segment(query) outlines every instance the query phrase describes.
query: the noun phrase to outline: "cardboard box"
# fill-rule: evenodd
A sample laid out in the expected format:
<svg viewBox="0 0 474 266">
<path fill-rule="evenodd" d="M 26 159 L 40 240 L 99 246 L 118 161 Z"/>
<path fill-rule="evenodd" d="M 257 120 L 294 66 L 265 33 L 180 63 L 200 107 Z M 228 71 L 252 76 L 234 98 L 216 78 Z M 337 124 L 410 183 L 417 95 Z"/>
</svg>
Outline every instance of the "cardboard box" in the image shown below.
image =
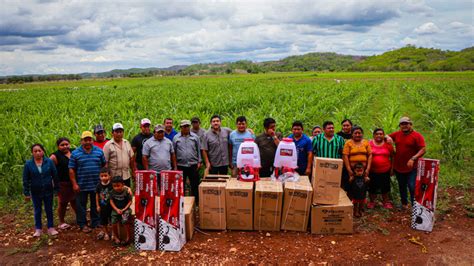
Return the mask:
<svg viewBox="0 0 474 266">
<path fill-rule="evenodd" d="M 236 230 L 253 230 L 253 192 L 254 182 L 249 182 L 239 181 L 235 179 L 231 179 L 227 181 L 226 188 L 226 219 L 227 229 Z"/>
<path fill-rule="evenodd" d="M 157 180 L 155 171 L 149 170 L 151 171 L 136 171 L 136 181 L 134 201 L 134 211 L 136 218 L 145 223 L 155 228 L 156 228 L 155 196 L 157 196 Z"/>
<path fill-rule="evenodd" d="M 184 188 L 182 171 L 162 171 L 160 174 L 161 179 L 160 204 L 155 204 L 160 207 L 157 212 L 158 216 L 158 234 L 157 249 L 165 251 L 180 251 L 186 242 L 185 230 L 184 207 Z"/>
<path fill-rule="evenodd" d="M 313 180 L 312 178 L 313 186 L 313 204 L 338 204 L 340 186 L 343 163 L 342 159 L 323 158 L 319 157 L 315 157 L 315 162 L 313 166 Z"/>
<path fill-rule="evenodd" d="M 421 158 L 418 160 L 417 171 L 417 175 L 415 183 L 415 200 L 412 211 L 412 228 L 414 229 L 431 232 L 435 221 L 435 213 L 437 193 L 438 179 L 440 160 Z"/>
<path fill-rule="evenodd" d="M 134 244 L 136 249 L 139 250 L 156 250 L 157 245 L 156 244 L 157 236 L 156 238 L 157 232 L 156 228 L 138 219 L 134 219 L 134 240 L 135 238 Z"/>
<path fill-rule="evenodd" d="M 203 181 L 199 186 L 199 202 L 200 224 L 200 229 L 221 230 L 226 230 L 226 209 L 225 192 L 226 182 L 211 182 Z"/>
<path fill-rule="evenodd" d="M 265 231 L 280 231 L 282 209 L 283 193 L 282 183 L 277 181 L 257 181 L 255 184 L 254 219 L 254 230 Z"/>
<path fill-rule="evenodd" d="M 352 234 L 353 230 L 353 207 L 352 203 L 349 199 L 344 191 L 340 188 L 338 203 L 334 205 L 312 205 L 311 210 L 311 233 L 316 234 Z"/>
<path fill-rule="evenodd" d="M 282 230 L 300 231 L 304 232 L 307 231 L 310 214 L 310 209 L 312 200 L 312 196 L 313 190 L 311 185 L 308 179 L 308 182 L 285 182 L 284 187 L 283 207 L 281 227 Z"/>
<path fill-rule="evenodd" d="M 229 175 L 219 175 L 209 174 L 204 176 L 202 181 L 213 180 L 217 180 L 226 181 L 232 177 Z"/>
<path fill-rule="evenodd" d="M 298 181 L 295 183 L 310 184 L 311 184 L 310 180 L 308 176 L 300 176 Z"/>
<path fill-rule="evenodd" d="M 195 197 L 191 196 L 186 196 L 188 197 L 184 197 L 184 205 L 185 225 L 186 237 L 187 241 L 191 240 L 193 236 L 194 232 L 195 220 L 195 210 L 194 212 L 195 206 Z"/>
</svg>

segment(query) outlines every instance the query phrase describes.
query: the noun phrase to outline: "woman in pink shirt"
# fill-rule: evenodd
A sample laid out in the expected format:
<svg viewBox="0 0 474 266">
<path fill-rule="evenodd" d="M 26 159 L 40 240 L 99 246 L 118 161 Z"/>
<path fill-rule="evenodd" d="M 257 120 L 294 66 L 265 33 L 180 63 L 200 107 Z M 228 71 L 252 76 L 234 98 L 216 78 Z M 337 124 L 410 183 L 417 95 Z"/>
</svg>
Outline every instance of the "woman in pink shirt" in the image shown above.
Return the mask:
<svg viewBox="0 0 474 266">
<path fill-rule="evenodd" d="M 375 206 L 375 201 L 377 197 L 377 193 L 382 193 L 383 207 L 387 209 L 393 209 L 393 204 L 389 201 L 390 183 L 390 177 L 393 173 L 393 162 L 394 150 L 393 146 L 385 142 L 384 139 L 385 134 L 383 129 L 379 128 L 376 128 L 373 133 L 373 140 L 370 141 L 370 145 L 372 150 L 372 163 L 369 176 L 370 176 L 369 195 L 370 201 L 367 206 L 368 209 L 373 209 Z"/>
</svg>

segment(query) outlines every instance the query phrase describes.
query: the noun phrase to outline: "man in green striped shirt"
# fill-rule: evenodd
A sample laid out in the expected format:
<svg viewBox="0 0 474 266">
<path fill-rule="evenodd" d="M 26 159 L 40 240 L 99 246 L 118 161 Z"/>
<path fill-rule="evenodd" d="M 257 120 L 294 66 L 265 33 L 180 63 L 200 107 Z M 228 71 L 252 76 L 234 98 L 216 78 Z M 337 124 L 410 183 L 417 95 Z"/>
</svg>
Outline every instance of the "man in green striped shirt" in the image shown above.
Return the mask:
<svg viewBox="0 0 474 266">
<path fill-rule="evenodd" d="M 345 143 L 344 139 L 340 136 L 334 133 L 334 123 L 331 121 L 325 121 L 323 125 L 323 131 L 325 132 L 314 137 L 312 143 L 314 156 L 319 157 L 340 159 L 342 158 L 342 151 Z"/>
</svg>

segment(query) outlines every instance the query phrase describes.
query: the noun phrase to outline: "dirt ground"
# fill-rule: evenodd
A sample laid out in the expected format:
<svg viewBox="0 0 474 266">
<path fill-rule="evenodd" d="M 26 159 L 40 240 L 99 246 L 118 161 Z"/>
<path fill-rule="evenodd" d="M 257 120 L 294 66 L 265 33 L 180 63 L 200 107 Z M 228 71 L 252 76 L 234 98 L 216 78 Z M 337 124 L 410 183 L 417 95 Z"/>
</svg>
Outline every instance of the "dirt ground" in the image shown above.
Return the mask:
<svg viewBox="0 0 474 266">
<path fill-rule="evenodd" d="M 474 265 L 472 249 L 474 242 L 474 220 L 472 216 L 472 188 L 467 197 L 463 191 L 451 190 L 440 193 L 450 201 L 443 211 L 438 212 L 436 223 L 432 234 L 410 229 L 410 211 L 387 211 L 380 208 L 366 212 L 363 218 L 355 219 L 353 235 L 314 235 L 309 233 L 285 232 L 196 231 L 193 239 L 185 245 L 181 252 L 171 252 L 151 251 L 143 252 L 135 251 L 133 246 L 116 248 L 109 242 L 95 240 L 96 232 L 85 234 L 78 231 L 77 227 L 62 232 L 55 239 L 44 236 L 40 240 L 31 238 L 33 231 L 14 211 L 0 217 L 0 261 L 1 265 L 18 264 L 120 264 L 168 263 L 173 264 L 198 263 L 259 264 L 263 263 L 320 264 L 386 264 L 390 263 L 418 265 L 423 264 L 450 265 Z M 422 246 L 409 242 L 413 236 L 427 248 L 425 254 Z M 32 215 L 26 219 L 33 220 Z"/>
</svg>

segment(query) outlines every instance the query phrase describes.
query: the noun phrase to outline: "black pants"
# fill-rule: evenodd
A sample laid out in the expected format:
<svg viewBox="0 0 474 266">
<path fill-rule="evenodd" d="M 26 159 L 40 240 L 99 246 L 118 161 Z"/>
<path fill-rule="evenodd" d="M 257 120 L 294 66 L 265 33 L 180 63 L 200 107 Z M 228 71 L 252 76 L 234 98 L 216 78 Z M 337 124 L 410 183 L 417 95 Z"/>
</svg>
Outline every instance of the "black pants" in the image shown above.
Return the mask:
<svg viewBox="0 0 474 266">
<path fill-rule="evenodd" d="M 197 165 L 191 165 L 190 167 L 178 166 L 178 170 L 183 171 L 183 181 L 185 185 L 188 178 L 190 180 L 191 190 L 192 195 L 195 197 L 195 203 L 197 204 L 199 201 L 199 191 L 198 189 L 200 181 L 199 178 L 199 174 L 198 170 Z"/>
<path fill-rule="evenodd" d="M 209 174 L 226 175 L 228 174 L 228 165 L 224 166 L 221 166 L 217 167 L 211 166 L 210 171 L 209 169 Z"/>
</svg>

